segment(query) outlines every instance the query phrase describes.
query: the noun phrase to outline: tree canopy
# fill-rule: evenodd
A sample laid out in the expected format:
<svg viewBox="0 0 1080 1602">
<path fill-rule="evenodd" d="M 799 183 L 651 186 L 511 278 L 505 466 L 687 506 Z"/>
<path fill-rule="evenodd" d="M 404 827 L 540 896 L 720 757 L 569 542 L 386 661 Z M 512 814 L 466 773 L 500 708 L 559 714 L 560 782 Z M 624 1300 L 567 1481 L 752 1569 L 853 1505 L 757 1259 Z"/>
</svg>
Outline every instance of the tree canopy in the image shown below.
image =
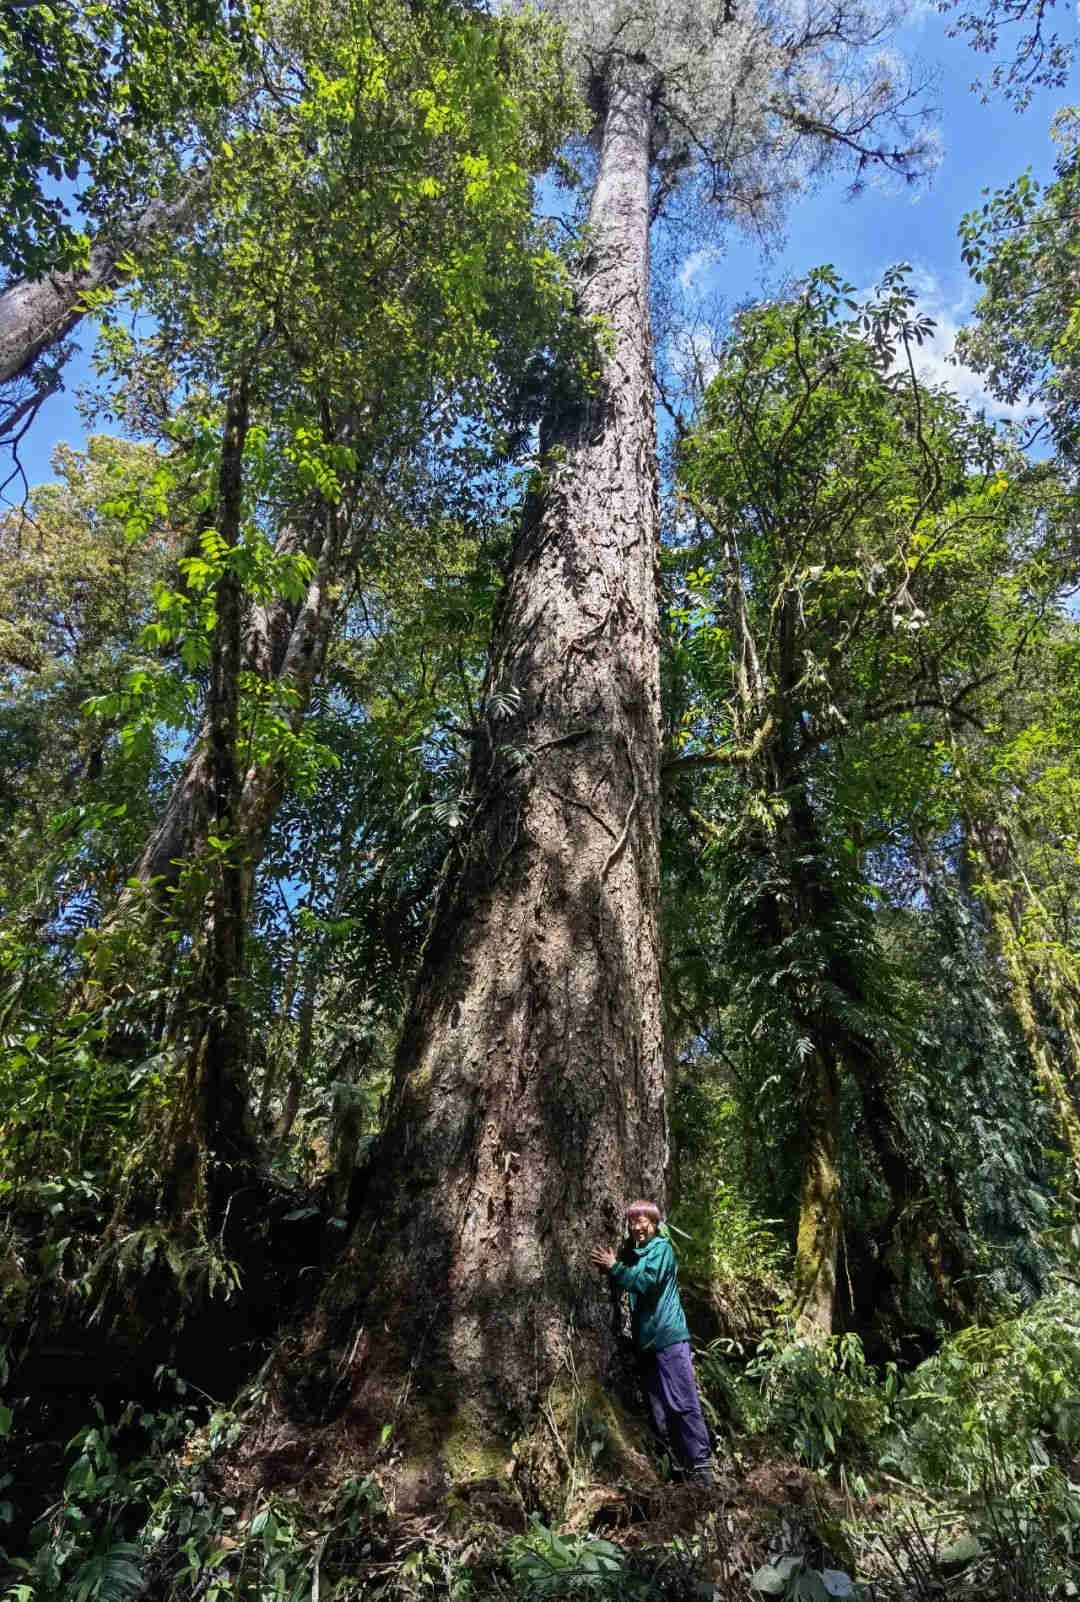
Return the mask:
<svg viewBox="0 0 1080 1602">
<path fill-rule="evenodd" d="M 959 226 L 979 299 L 957 350 L 1028 423 L 1000 421 L 922 368 L 933 326 L 905 263 L 860 290 L 834 265 L 721 312 L 678 374 L 654 249 L 795 219 L 830 171 L 916 179 L 937 159 L 920 95 L 877 7 L 477 6 L 450 1 L 131 2 L 9 5 L 0 20 L 0 188 L 8 216 L 0 313 L 10 442 L 36 421 L 82 315 L 98 322 L 94 432 L 0 518 L 0 1433 L 24 1468 L 0 1482 L 3 1602 L 308 1598 L 825 1597 L 1060 1602 L 1075 1584 L 1080 1142 L 1080 637 L 1077 633 L 1075 115 L 1061 113 L 1054 180 L 1004 179 Z M 658 1202 L 676 1252 L 721 1489 L 677 1485 L 679 1466 L 647 1433 L 625 1306 L 589 1265 L 641 1194 Z M 1070 50 L 1022 3 L 953 18 L 984 49 L 1014 20 L 1033 30 L 998 87 L 1059 83 Z"/>
</svg>

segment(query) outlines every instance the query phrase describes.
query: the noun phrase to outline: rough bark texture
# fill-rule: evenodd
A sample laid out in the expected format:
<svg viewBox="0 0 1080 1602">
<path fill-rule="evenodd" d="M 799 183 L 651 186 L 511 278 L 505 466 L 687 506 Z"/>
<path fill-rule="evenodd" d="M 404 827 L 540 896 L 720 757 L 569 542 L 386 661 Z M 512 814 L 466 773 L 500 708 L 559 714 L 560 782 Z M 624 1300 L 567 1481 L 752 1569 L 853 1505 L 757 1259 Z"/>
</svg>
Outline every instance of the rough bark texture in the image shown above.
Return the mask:
<svg viewBox="0 0 1080 1602">
<path fill-rule="evenodd" d="M 599 170 L 580 292 L 584 312 L 607 320 L 610 340 L 596 391 L 548 420 L 545 473 L 511 556 L 489 662 L 486 730 L 475 742 L 471 781 L 474 809 L 439 903 L 400 1047 L 387 1130 L 376 1153 L 366 1199 L 380 1241 L 378 1255 L 357 1250 L 331 1292 L 339 1317 L 376 1331 L 355 1408 L 372 1412 L 409 1387 L 409 1418 L 428 1420 L 427 1451 L 461 1472 L 449 1443 L 460 1432 L 495 1449 L 542 1412 L 558 1436 L 547 1400 L 573 1373 L 594 1392 L 613 1355 L 611 1304 L 606 1284 L 586 1262 L 589 1242 L 617 1238 L 626 1201 L 644 1193 L 664 1202 L 668 1157 L 657 935 L 660 735 L 655 448 L 648 304 L 648 172 L 652 87 L 643 68 L 624 60 L 610 72 Z"/>
<path fill-rule="evenodd" d="M 88 268 L 66 272 L 50 272 L 39 278 L 18 281 L 0 294 L 0 383 L 25 375 L 41 353 L 61 342 L 83 317 L 83 297 L 86 293 L 109 286 L 115 281 L 117 250 L 111 243 L 96 243 L 91 249 Z"/>
</svg>

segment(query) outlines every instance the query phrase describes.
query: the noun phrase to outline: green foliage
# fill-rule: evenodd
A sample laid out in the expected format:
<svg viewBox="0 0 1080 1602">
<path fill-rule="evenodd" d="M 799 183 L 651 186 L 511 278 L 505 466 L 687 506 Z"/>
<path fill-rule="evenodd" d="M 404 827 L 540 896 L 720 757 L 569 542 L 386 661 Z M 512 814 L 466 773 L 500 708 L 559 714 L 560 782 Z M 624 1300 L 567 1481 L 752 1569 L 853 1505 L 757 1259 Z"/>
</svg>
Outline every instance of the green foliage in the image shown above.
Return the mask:
<svg viewBox="0 0 1080 1602">
<path fill-rule="evenodd" d="M 80 211 L 91 226 L 113 223 L 182 172 L 199 140 L 213 131 L 229 101 L 238 93 L 255 41 L 260 5 L 228 0 L 130 0 L 122 7 L 79 0 L 65 5 L 20 5 L 5 8 L 0 26 L 0 202 L 6 221 L 0 265 L 10 276 L 38 276 L 48 267 L 68 268 L 82 264 L 90 243 L 61 198 L 61 181 L 77 184 Z"/>
<path fill-rule="evenodd" d="M 714 1075 L 735 1104 L 726 1126 L 741 1144 L 739 1187 L 758 1216 L 794 1218 L 824 1071 L 836 1088 L 829 1139 L 848 1223 L 848 1247 L 902 1298 L 919 1281 L 920 1321 L 959 1317 L 963 1299 L 990 1263 L 976 1237 L 992 1240 L 1004 1281 L 1038 1287 L 1046 1264 L 1035 1241 L 1056 1177 L 1031 1128 L 1030 1067 L 1009 1026 L 981 920 L 966 976 L 982 999 L 971 1007 L 917 956 L 933 929 L 924 905 L 955 860 L 955 832 L 971 805 L 971 771 L 993 760 L 984 722 L 998 735 L 1014 715 L 1018 672 L 1035 681 L 1066 577 L 1060 483 L 1051 472 L 1031 474 L 1009 445 L 944 392 L 926 392 L 916 377 L 917 348 L 929 331 L 898 268 L 861 303 L 831 269 L 820 269 L 791 299 L 747 308 L 723 348 L 695 430 L 680 445 L 677 468 L 685 512 L 681 547 L 671 553 L 669 831 L 665 847 L 672 1026 L 688 1039 L 685 1073 Z M 959 1176 L 977 1153 L 1000 1198 L 977 1220 L 965 1217 Z M 977 1034 L 996 1033 L 992 1072 L 952 1025 L 958 1006 Z M 983 1114 L 989 1078 L 1015 1138 L 996 1138 Z M 938 1046 L 947 1040 L 971 1063 L 972 1094 Z M 705 1096 L 691 1085 L 684 1095 L 699 1121 Z"/>
<path fill-rule="evenodd" d="M 949 31 L 966 37 L 975 51 L 996 57 L 987 82 L 975 85 L 986 99 L 989 92 L 1001 92 L 1020 110 L 1028 104 L 1033 90 L 1039 87 L 1063 88 L 1076 50 L 1075 38 L 1053 32 L 1050 13 L 1055 0 L 984 0 L 977 8 L 967 9 L 964 0 L 943 0 L 940 9 L 955 16 Z M 1002 59 L 999 55 L 1003 35 L 1014 42 L 1014 53 Z M 1017 36 L 1010 30 L 1021 29 Z"/>
<path fill-rule="evenodd" d="M 157 1055 L 135 1061 L 115 1056 L 104 1048 L 109 1025 L 89 1012 L 69 1009 L 62 975 L 10 929 L 0 932 L 0 1015 L 5 1020 L 0 1038 L 0 1156 L 3 1164 L 0 1197 L 5 1208 L 27 1207 L 59 1220 L 61 1228 L 79 1233 L 102 1203 L 105 1179 L 118 1149 L 129 1146 L 135 1134 L 137 1101 L 160 1085 L 162 1062 Z"/>
<path fill-rule="evenodd" d="M 903 1389 L 901 1415 L 904 1426 L 891 1455 L 906 1477 L 926 1485 L 968 1489 L 992 1469 L 1000 1476 L 1015 1477 L 1054 1461 L 1067 1462 L 1080 1445 L 1080 1296 L 1070 1286 L 1040 1299 L 1023 1313 L 985 1328 L 972 1328 L 957 1333 L 915 1370 Z"/>
<path fill-rule="evenodd" d="M 141 645 L 142 632 L 154 618 L 154 595 L 179 552 L 183 499 L 166 458 L 148 447 L 94 436 L 81 454 L 61 445 L 53 457 L 58 480 L 35 491 L 25 512 L 8 514 L 0 526 L 0 734 L 6 759 L 0 787 L 0 825 L 5 841 L 4 905 L 9 909 L 32 900 L 26 893 L 42 869 L 42 844 L 53 833 L 64 850 L 48 864 L 69 895 L 99 894 L 153 818 L 163 766 L 162 737 L 118 748 L 109 721 L 94 724 L 84 715 L 85 702 L 138 674 L 158 683 L 165 666 Z M 187 708 L 166 722 L 183 721 Z"/>
<path fill-rule="evenodd" d="M 511 1580 L 506 1602 L 585 1602 L 592 1598 L 627 1599 L 632 1602 L 708 1602 L 714 1588 L 701 1577 L 701 1567 L 683 1539 L 677 1539 L 664 1548 L 635 1552 L 595 1535 L 561 1534 L 542 1524 L 534 1514 L 528 1532 L 507 1542 L 504 1556 Z"/>
<path fill-rule="evenodd" d="M 916 1602 L 933 1602 L 952 1593 L 986 1596 L 997 1602 L 1061 1602 L 1076 1595 L 1079 1499 L 1069 1477 L 1053 1466 L 1034 1464 L 1020 1474 L 1003 1471 L 992 1454 L 972 1490 L 960 1494 L 935 1491 L 929 1501 L 913 1501 L 900 1494 L 886 1516 L 864 1530 L 866 1549 L 877 1571 L 889 1576 L 882 1594 Z"/>
<path fill-rule="evenodd" d="M 723 1160 L 715 1147 L 709 1154 L 711 1161 L 684 1165 L 682 1184 L 683 1200 L 675 1210 L 682 1275 L 709 1282 L 777 1281 L 788 1267 L 790 1254 L 775 1232 L 776 1220 L 763 1220 L 755 1214 L 750 1198 L 722 1176 Z"/>
<path fill-rule="evenodd" d="M 869 1587 L 857 1584 L 843 1571 L 831 1569 L 815 1570 L 801 1556 L 787 1555 L 757 1569 L 750 1584 L 760 1595 L 780 1597 L 785 1602 L 827 1602 L 831 1598 L 849 1598 L 851 1602 L 872 1602 L 873 1593 Z"/>
<path fill-rule="evenodd" d="M 559 252 L 531 216 L 530 176 L 550 158 L 578 111 L 560 78 L 559 41 L 533 17 L 445 5 L 279 6 L 267 77 L 233 119 L 241 50 L 215 7 L 179 7 L 201 32 L 166 87 L 160 30 L 178 7 L 26 7 L 6 22 L 16 75 L 35 27 L 72 46 L 72 75 L 42 98 L 40 161 L 50 171 L 95 117 L 88 157 L 103 217 L 156 184 L 157 136 L 168 127 L 225 128 L 193 238 L 148 248 L 131 301 L 147 338 L 102 304 L 115 410 L 161 449 L 95 440 L 4 529 L 0 586 L 0 1048 L 0 1315 L 12 1331 L 54 1293 L 99 1314 L 105 1285 L 135 1293 L 163 1265 L 182 1291 L 244 1291 L 223 1255 L 151 1218 L 124 1219 L 128 1179 L 159 1175 L 184 1041 L 201 1020 L 192 982 L 210 882 L 223 864 L 253 870 L 247 942 L 232 991 L 250 1021 L 246 1073 L 267 1166 L 324 1188 L 286 1215 L 342 1232 L 352 1172 L 379 1126 L 399 1021 L 451 843 L 469 828 L 468 753 L 507 710 L 484 696 L 484 647 L 515 522 L 513 473 L 547 395 L 588 389 L 597 333 L 576 327 Z M 1077 630 L 1055 614 L 1067 543 L 1061 482 L 1027 464 L 957 402 L 914 379 L 927 328 L 899 271 L 862 301 L 828 268 L 793 295 L 741 314 L 679 463 L 685 548 L 669 551 L 668 1014 L 681 1055 L 676 1105 L 684 1268 L 696 1280 L 768 1292 L 786 1265 L 818 1059 L 835 1065 L 852 1314 L 932 1341 L 965 1296 L 987 1314 L 1050 1284 L 1055 1240 L 1071 1227 L 1051 1124 L 1035 1095 L 964 851 L 972 795 L 1015 823 L 1027 883 L 1053 911 L 1018 915 L 1041 1029 L 1064 1052 L 1075 967 Z M 908 1384 L 867 1364 L 858 1334 L 810 1343 L 782 1324 L 740 1373 L 727 1340 L 702 1352 L 698 1369 L 716 1421 L 767 1435 L 806 1466 L 854 1485 L 882 1465 L 939 1494 L 964 1498 L 983 1550 L 1062 1572 L 1076 1544 L 1075 1496 L 1061 1470 L 1080 1442 L 1077 1311 L 1065 1293 L 945 1343 Z M 470 1572 L 432 1545 L 374 1573 L 373 1533 L 385 1511 L 376 1473 L 361 1471 L 317 1508 L 275 1493 L 238 1508 L 206 1490 L 251 1421 L 227 1408 L 208 1420 L 184 1397 L 170 1410 L 87 1424 L 10 1597 L 270 1600 L 327 1595 L 469 1595 Z M 231 587 L 281 622 L 321 595 L 336 626 L 316 685 L 258 666 L 239 676 L 238 769 L 270 772 L 267 807 L 248 841 L 214 832 L 191 846 L 152 933 L 154 889 L 124 880 L 186 766 L 181 744 L 198 729 L 221 594 Z M 535 1524 L 511 1544 L 498 1584 L 520 1599 L 706 1597 L 684 1549 L 647 1554 Z M 1072 248 L 1029 185 L 1019 185 L 968 227 L 967 251 L 997 288 L 1034 258 L 996 253 L 1009 229 L 1058 252 L 1049 295 L 1069 281 Z M 225 400 L 239 374 L 252 386 L 239 539 L 213 527 Z M 21 264 L 85 251 L 51 203 L 24 181 L 13 206 Z M 1075 330 L 1060 319 L 1001 356 L 1001 383 L 1039 368 L 1057 407 Z M 864 1588 L 792 1556 L 754 1577 L 764 1595 L 860 1597 Z M 580 1408 L 571 1445 L 594 1473 L 605 1446 L 594 1417 Z M 67 93 L 83 97 L 84 119 L 57 133 Z M 0 1433 L 19 1440 L 20 1410 L 0 1406 Z M 141 96 L 130 140 L 116 95 Z M 1071 202 L 1067 166 L 1053 202 Z"/>
<path fill-rule="evenodd" d="M 763 1337 L 752 1360 L 745 1366 L 739 1390 L 750 1427 L 776 1437 L 799 1461 L 812 1468 L 826 1468 L 842 1459 L 849 1469 L 868 1464 L 873 1446 L 887 1427 L 899 1389 L 899 1374 L 891 1362 L 881 1375 L 866 1363 L 861 1341 L 855 1333 L 814 1341 L 798 1337 L 790 1323 L 782 1323 Z"/>
<path fill-rule="evenodd" d="M 1073 290 L 1079 247 L 1074 217 L 1080 204 L 1080 146 L 1076 107 L 1060 111 L 1051 132 L 1060 145 L 1056 179 L 1044 189 L 1028 172 L 997 192 L 987 192 L 982 206 L 964 216 L 959 228 L 963 256 L 981 290 L 972 323 L 959 334 L 957 346 L 965 361 L 985 374 L 989 387 L 1001 400 L 1042 411 L 1056 446 L 1070 462 L 1075 463 L 1077 418 L 1080 405 L 1080 333 Z"/>
<path fill-rule="evenodd" d="M 146 1546 L 134 1539 L 151 1500 L 160 1494 L 165 1474 L 177 1471 L 174 1455 L 187 1437 L 198 1409 L 175 1376 L 164 1376 L 164 1381 L 175 1393 L 171 1404 L 157 1414 L 130 1403 L 115 1420 L 108 1420 L 99 1401 L 95 1403 L 96 1422 L 80 1429 L 67 1446 L 69 1462 L 61 1494 L 31 1532 L 31 1556 L 8 1558 L 21 1579 L 7 1594 L 6 1602 L 21 1602 L 24 1593 L 41 1602 L 78 1598 L 78 1602 L 124 1602 L 146 1589 Z"/>
<path fill-rule="evenodd" d="M 918 1250 L 918 1233 L 932 1227 L 957 1242 L 957 1257 L 967 1260 L 973 1304 L 1006 1312 L 1014 1296 L 1027 1303 L 1050 1287 L 1054 1257 L 1049 1231 L 1057 1212 L 1060 1178 L 1059 1139 L 1047 1102 L 1038 1093 L 992 947 L 988 949 L 981 908 L 950 879 L 946 854 L 936 872 L 929 906 L 892 923 L 889 940 L 904 969 L 910 1006 L 920 1008 L 919 1051 L 895 1084 L 894 1093 L 914 1164 L 930 1177 L 939 1202 L 937 1209 L 911 1209 L 895 1249 L 908 1261 Z M 907 1329 L 937 1330 L 933 1291 L 924 1274 L 910 1272 L 901 1316 Z"/>
<path fill-rule="evenodd" d="M 534 1518 L 529 1534 L 519 1538 L 510 1548 L 510 1571 L 521 1594 L 538 1598 L 568 1598 L 610 1595 L 644 1595 L 624 1573 L 625 1558 L 620 1548 L 603 1539 L 561 1536 Z"/>
</svg>

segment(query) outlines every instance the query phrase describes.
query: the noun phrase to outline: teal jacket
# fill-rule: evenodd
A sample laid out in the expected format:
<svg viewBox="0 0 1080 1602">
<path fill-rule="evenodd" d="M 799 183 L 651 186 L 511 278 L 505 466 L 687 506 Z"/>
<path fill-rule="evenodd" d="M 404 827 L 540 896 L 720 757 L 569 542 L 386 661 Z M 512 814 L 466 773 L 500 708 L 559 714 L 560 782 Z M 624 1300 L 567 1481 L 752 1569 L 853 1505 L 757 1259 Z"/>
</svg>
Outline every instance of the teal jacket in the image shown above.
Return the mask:
<svg viewBox="0 0 1080 1602">
<path fill-rule="evenodd" d="M 633 1341 L 639 1352 L 656 1352 L 690 1338 L 679 1295 L 676 1259 L 669 1241 L 658 1233 L 641 1248 L 632 1247 L 629 1262 L 617 1261 L 608 1271 L 612 1282 L 630 1295 Z"/>
</svg>

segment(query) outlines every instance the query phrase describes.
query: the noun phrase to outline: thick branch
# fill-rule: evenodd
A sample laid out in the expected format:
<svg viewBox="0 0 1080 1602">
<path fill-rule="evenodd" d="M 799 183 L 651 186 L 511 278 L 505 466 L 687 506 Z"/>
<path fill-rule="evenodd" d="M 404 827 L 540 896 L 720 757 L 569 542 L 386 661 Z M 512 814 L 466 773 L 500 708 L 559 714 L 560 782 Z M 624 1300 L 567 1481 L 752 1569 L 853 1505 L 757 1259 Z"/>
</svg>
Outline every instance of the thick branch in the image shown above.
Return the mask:
<svg viewBox="0 0 1080 1602">
<path fill-rule="evenodd" d="M 176 201 L 151 200 L 138 216 L 119 226 L 112 235 L 94 241 L 86 268 L 64 272 L 49 271 L 37 279 L 23 279 L 11 285 L 0 294 L 0 384 L 27 374 L 42 353 L 56 346 L 79 323 L 86 312 L 86 295 L 115 286 L 122 278 L 121 260 L 129 253 L 135 256 L 153 239 L 167 232 L 178 231 L 189 221 L 208 191 L 209 172 L 193 175 Z"/>
</svg>

